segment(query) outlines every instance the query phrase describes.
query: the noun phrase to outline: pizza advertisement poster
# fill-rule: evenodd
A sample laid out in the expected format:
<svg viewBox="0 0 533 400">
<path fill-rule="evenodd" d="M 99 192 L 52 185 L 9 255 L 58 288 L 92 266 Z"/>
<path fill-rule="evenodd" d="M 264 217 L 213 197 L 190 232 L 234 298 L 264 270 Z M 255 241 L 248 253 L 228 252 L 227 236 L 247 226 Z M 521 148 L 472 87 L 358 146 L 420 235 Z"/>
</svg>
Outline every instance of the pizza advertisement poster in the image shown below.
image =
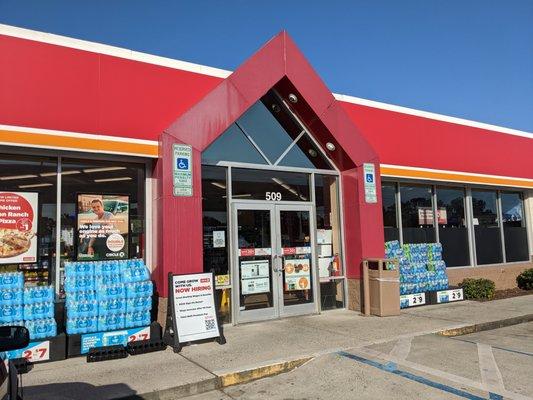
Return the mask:
<svg viewBox="0 0 533 400">
<path fill-rule="evenodd" d="M 90 260 L 97 261 L 127 259 L 129 244 L 129 213 L 130 209 L 129 196 L 113 194 L 77 194 L 77 260 L 82 261 Z"/>
<path fill-rule="evenodd" d="M 310 259 L 306 258 L 299 258 L 289 259 L 285 258 L 284 263 L 284 268 L 285 274 L 284 278 L 285 282 L 285 290 L 288 291 L 302 290 L 306 290 L 310 289 L 311 285 L 311 274 Z"/>
<path fill-rule="evenodd" d="M 0 192 L 0 264 L 37 263 L 38 231 L 38 193 L 26 192 Z"/>
</svg>

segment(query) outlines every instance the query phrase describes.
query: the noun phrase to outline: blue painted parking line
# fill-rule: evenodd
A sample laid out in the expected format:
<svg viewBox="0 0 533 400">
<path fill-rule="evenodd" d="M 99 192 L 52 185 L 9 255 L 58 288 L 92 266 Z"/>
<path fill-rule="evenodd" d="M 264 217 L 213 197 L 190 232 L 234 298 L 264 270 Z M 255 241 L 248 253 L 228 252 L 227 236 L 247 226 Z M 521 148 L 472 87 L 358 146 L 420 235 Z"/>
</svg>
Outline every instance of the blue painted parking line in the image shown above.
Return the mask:
<svg viewBox="0 0 533 400">
<path fill-rule="evenodd" d="M 396 363 L 390 362 L 385 364 L 342 351 L 337 353 L 341 356 L 372 366 L 379 369 L 405 378 L 458 396 L 471 400 L 487 400 L 487 399 L 453 387 L 437 382 L 431 380 L 421 376 L 404 371 L 398 369 Z M 498 400 L 502 399 L 502 396 L 493 393 L 489 393 L 489 400 Z"/>
</svg>

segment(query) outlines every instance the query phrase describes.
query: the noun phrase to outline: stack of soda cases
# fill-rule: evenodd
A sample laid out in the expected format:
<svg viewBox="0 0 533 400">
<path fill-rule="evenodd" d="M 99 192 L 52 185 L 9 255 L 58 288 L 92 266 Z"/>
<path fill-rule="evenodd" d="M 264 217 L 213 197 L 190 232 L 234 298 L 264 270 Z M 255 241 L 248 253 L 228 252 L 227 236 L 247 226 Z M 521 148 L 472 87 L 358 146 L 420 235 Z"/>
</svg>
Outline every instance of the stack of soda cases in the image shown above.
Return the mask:
<svg viewBox="0 0 533 400">
<path fill-rule="evenodd" d="M 69 269 L 91 273 L 93 285 L 93 289 L 89 290 L 67 293 L 67 334 L 79 333 L 109 331 L 149 325 L 151 321 L 151 311 L 153 286 L 149 278 L 149 272 L 142 259 L 126 260 L 69 263 Z M 69 324 L 70 318 L 75 319 Z"/>
<path fill-rule="evenodd" d="M 54 291 L 52 286 L 40 286 L 28 288 L 24 288 L 24 278 L 22 272 L 8 273 L 0 274 L 0 307 L 1 311 L 0 324 L 4 326 L 10 325 L 25 326 L 29 330 L 30 340 L 56 336 L 57 332 L 57 325 L 54 316 Z"/>
</svg>

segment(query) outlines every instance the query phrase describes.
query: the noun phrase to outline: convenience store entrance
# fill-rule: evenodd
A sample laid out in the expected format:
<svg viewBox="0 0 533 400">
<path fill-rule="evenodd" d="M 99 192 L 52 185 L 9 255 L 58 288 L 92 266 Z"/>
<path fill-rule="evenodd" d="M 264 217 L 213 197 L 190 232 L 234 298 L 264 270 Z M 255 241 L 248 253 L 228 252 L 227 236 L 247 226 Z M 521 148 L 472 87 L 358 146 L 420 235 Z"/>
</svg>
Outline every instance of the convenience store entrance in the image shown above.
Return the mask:
<svg viewBox="0 0 533 400">
<path fill-rule="evenodd" d="M 240 323 L 317 312 L 316 294 L 315 241 L 314 235 L 315 229 L 313 205 L 274 204 L 262 202 L 239 203 L 232 204 L 233 241 L 233 260 L 232 271 L 234 292 L 235 316 L 236 323 Z"/>
</svg>

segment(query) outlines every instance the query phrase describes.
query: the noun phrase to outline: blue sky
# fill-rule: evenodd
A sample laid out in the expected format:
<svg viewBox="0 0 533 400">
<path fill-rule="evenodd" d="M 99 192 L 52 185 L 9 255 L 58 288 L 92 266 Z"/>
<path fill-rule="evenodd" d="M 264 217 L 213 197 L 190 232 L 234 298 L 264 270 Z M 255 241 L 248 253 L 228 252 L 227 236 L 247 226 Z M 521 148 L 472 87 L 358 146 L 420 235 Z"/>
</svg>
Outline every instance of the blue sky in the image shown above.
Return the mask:
<svg viewBox="0 0 533 400">
<path fill-rule="evenodd" d="M 271 37 L 282 29 L 287 30 L 332 91 L 355 96 L 533 132 L 533 0 L 450 0 L 390 1 L 326 0 L 211 1 L 113 0 L 71 1 L 45 0 L 0 0 L 0 23 L 24 27 L 127 48 L 230 70 L 234 69 Z"/>
</svg>

